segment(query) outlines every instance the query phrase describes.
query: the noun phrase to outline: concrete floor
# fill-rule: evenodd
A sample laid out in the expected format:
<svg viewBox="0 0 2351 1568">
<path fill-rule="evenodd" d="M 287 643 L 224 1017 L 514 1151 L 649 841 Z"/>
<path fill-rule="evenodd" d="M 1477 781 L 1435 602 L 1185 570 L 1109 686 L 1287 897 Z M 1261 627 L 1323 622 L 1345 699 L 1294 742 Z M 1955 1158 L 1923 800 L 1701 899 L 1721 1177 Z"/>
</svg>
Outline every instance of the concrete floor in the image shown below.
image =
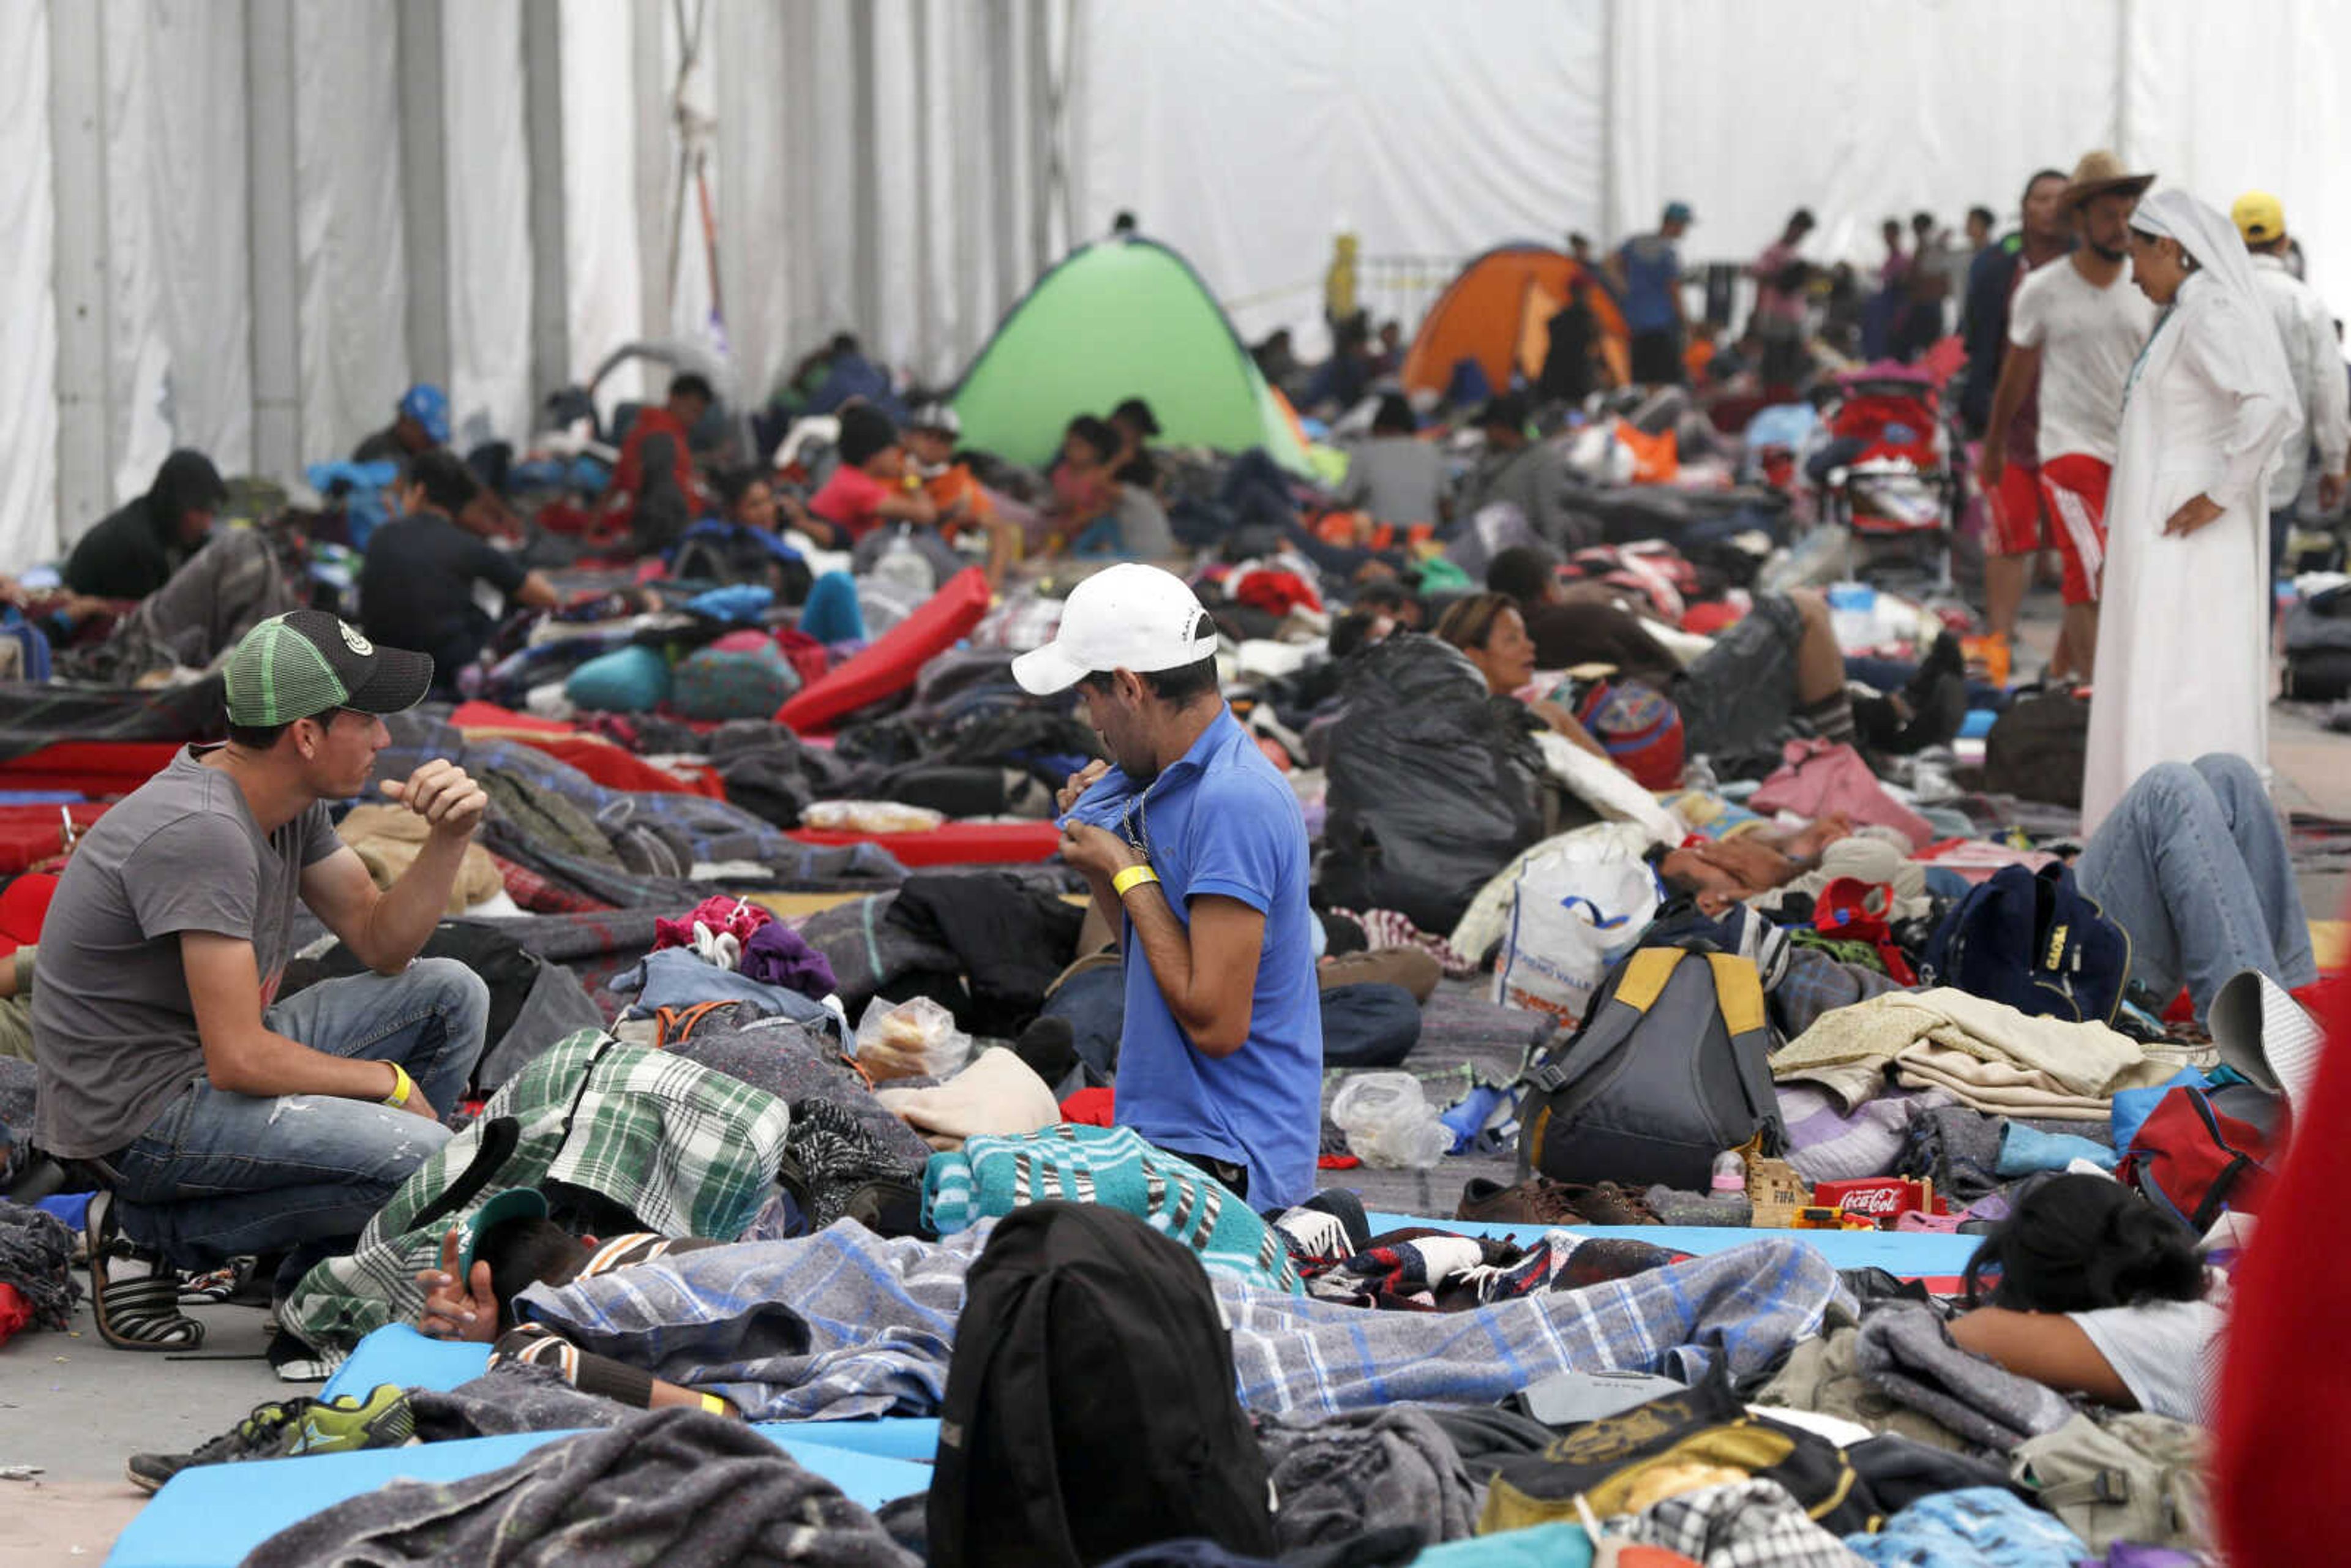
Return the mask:
<svg viewBox="0 0 2351 1568">
<path fill-rule="evenodd" d="M 230 1426 L 257 1403 L 316 1390 L 280 1383 L 262 1358 L 265 1314 L 256 1309 L 218 1306 L 192 1309 L 207 1325 L 207 1343 L 195 1360 L 113 1350 L 96 1334 L 85 1302 L 71 1333 L 24 1335 L 0 1353 L 0 1468 L 37 1464 L 44 1472 L 33 1480 L 0 1481 L 0 1512 L 10 1519 L 0 1556 L 12 1568 L 97 1563 L 144 1499 L 122 1479 L 122 1460 L 134 1450 L 184 1451 Z M 2273 709 L 2272 754 L 2281 805 L 2351 819 L 2351 737 L 2325 732 L 2304 712 Z M 2322 961 L 2342 962 L 2344 930 L 2338 923 L 2351 896 L 2351 871 L 2304 877 L 2304 905 L 2314 919 L 2329 923 L 2319 933 Z M 2045 648 L 2054 630 L 2054 596 L 2038 595 L 2024 630 L 2025 640 Z"/>
</svg>

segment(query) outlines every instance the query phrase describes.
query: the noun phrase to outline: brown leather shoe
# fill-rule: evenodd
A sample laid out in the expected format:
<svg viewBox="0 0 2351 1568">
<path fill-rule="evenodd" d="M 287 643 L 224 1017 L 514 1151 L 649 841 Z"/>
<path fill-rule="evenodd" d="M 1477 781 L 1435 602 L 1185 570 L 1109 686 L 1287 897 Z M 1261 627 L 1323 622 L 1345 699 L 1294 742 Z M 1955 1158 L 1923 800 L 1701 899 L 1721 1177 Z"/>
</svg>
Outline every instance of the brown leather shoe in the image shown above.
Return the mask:
<svg viewBox="0 0 2351 1568">
<path fill-rule="evenodd" d="M 1568 1202 L 1562 1184 L 1539 1176 L 1509 1187 L 1487 1178 L 1472 1178 L 1467 1183 L 1455 1218 L 1472 1221 L 1546 1226 L 1570 1226 L 1586 1223 L 1583 1216 Z"/>
<path fill-rule="evenodd" d="M 1568 1185 L 1562 1189 L 1565 1199 L 1582 1211 L 1589 1224 L 1599 1226 L 1655 1226 L 1660 1221 L 1642 1196 L 1610 1180 L 1590 1186 Z"/>
</svg>

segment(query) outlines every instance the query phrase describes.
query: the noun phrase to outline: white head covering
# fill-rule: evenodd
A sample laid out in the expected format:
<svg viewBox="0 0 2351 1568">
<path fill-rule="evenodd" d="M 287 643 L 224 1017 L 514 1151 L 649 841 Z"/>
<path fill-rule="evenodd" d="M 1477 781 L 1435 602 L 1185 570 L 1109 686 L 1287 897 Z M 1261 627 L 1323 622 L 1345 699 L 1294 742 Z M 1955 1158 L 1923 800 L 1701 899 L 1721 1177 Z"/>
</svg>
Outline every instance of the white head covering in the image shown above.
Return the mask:
<svg viewBox="0 0 2351 1568">
<path fill-rule="evenodd" d="M 2197 276 L 2234 300 L 2248 320 L 2262 324 L 2266 329 L 2246 331 L 2244 337 L 2264 386 L 2292 407 L 2299 407 L 2299 399 L 2272 316 L 2241 235 L 2231 219 L 2182 189 L 2170 187 L 2150 193 L 2137 203 L 2128 225 L 2140 233 L 2174 239 L 2197 264 Z"/>
</svg>

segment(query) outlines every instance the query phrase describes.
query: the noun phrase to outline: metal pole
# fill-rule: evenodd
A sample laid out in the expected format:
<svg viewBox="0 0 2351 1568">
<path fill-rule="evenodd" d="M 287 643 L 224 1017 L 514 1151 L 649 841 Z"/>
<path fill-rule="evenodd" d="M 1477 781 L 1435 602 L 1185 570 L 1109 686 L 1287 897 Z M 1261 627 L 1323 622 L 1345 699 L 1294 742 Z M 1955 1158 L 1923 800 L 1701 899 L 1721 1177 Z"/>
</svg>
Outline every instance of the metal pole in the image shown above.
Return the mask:
<svg viewBox="0 0 2351 1568">
<path fill-rule="evenodd" d="M 298 130 L 294 86 L 295 49 L 293 0 L 246 0 L 245 86 L 247 108 L 250 347 L 253 380 L 253 469 L 261 476 L 287 480 L 300 474 L 303 446 L 299 354 L 299 271 L 296 192 Z"/>
<path fill-rule="evenodd" d="M 113 443 L 109 402 L 109 324 L 110 313 L 108 259 L 103 16 L 97 5 L 67 4 L 49 6 L 50 110 L 54 189 L 67 198 L 55 202 L 53 269 L 57 336 L 57 538 L 68 543 L 112 507 Z"/>
<path fill-rule="evenodd" d="M 529 167 L 529 235 L 532 250 L 532 377 L 534 411 L 571 379 L 571 354 L 569 336 L 568 194 L 565 182 L 562 77 L 562 19 L 559 0 L 523 0 L 522 34 L 526 132 Z"/>
<path fill-rule="evenodd" d="M 400 79 L 400 138 L 407 288 L 405 328 L 411 380 L 446 385 L 453 365 L 450 307 L 446 155 L 447 128 L 444 110 L 443 5 L 431 0 L 397 6 L 396 67 Z"/>
</svg>

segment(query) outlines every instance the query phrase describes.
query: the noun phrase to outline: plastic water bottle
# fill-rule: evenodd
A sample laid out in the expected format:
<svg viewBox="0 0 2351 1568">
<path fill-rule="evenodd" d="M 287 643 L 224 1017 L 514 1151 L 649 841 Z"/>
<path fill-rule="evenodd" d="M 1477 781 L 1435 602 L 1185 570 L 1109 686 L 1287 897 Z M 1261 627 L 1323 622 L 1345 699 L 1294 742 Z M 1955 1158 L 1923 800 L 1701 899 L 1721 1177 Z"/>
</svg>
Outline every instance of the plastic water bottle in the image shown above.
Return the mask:
<svg viewBox="0 0 2351 1568">
<path fill-rule="evenodd" d="M 1714 1194 L 1745 1194 L 1747 1187 L 1746 1166 L 1742 1156 L 1736 1151 L 1726 1151 L 1717 1156 L 1713 1163 L 1710 1187 Z"/>
<path fill-rule="evenodd" d="M 1876 590 L 1866 583 L 1848 581 L 1833 584 L 1824 595 L 1831 612 L 1834 632 L 1841 648 L 1851 653 L 1873 646 L 1876 626 Z"/>
</svg>

